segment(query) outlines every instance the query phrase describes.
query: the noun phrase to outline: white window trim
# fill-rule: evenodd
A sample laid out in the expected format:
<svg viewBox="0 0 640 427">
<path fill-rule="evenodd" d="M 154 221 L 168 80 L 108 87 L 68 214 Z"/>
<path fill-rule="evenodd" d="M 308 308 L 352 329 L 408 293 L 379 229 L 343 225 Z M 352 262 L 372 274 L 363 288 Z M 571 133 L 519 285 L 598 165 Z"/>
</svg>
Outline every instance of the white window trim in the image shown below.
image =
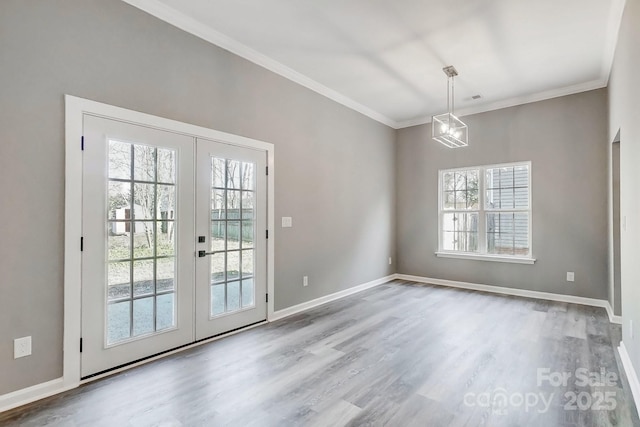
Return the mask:
<svg viewBox="0 0 640 427">
<path fill-rule="evenodd" d="M 438 223 L 437 227 L 438 237 L 438 249 L 435 253 L 436 257 L 485 261 L 524 264 L 534 264 L 536 260 L 533 256 L 533 236 L 532 219 L 533 215 L 532 198 L 532 161 L 516 162 L 445 169 L 438 170 Z M 499 210 L 493 209 L 486 210 L 485 205 L 485 182 L 487 169 L 518 166 L 527 165 L 529 169 L 528 184 L 529 193 L 528 209 L 510 209 L 509 212 L 527 212 L 529 220 L 528 228 L 529 254 L 525 256 L 497 255 L 487 253 L 486 224 L 486 213 L 491 212 L 503 212 Z M 481 252 L 449 251 L 442 249 L 442 226 L 444 213 L 465 212 L 457 210 L 443 211 L 443 195 L 442 186 L 444 172 L 479 170 L 478 193 L 478 210 L 469 212 L 478 212 L 478 245 Z"/>
</svg>

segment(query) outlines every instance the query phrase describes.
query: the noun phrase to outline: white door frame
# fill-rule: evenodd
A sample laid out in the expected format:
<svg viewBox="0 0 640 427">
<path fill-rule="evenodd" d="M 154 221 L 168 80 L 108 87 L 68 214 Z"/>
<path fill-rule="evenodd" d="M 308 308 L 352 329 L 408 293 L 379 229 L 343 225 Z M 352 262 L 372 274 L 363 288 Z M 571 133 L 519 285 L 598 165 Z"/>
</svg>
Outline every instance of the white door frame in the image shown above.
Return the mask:
<svg viewBox="0 0 640 427">
<path fill-rule="evenodd" d="M 65 95 L 65 241 L 64 288 L 63 389 L 74 388 L 81 384 L 81 360 L 79 348 L 81 335 L 81 261 L 80 240 L 82 236 L 82 158 L 83 115 L 87 114 L 108 118 L 182 134 L 197 138 L 207 139 L 238 146 L 267 151 L 267 164 L 269 172 L 267 179 L 267 226 L 270 231 L 267 243 L 267 289 L 270 296 L 267 307 L 267 320 L 272 319 L 274 311 L 274 241 L 275 234 L 274 207 L 274 162 L 275 148 L 273 144 L 206 128 L 81 98 Z"/>
</svg>

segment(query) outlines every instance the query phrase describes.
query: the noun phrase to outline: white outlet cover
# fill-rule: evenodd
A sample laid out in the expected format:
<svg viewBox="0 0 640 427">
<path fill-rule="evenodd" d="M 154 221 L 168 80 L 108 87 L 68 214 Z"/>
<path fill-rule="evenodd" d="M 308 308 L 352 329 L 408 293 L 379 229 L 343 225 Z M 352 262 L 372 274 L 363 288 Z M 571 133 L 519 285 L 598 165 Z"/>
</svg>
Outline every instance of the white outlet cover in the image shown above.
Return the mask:
<svg viewBox="0 0 640 427">
<path fill-rule="evenodd" d="M 15 359 L 31 355 L 32 351 L 31 336 L 20 338 L 14 340 L 14 359 Z"/>
<path fill-rule="evenodd" d="M 572 282 L 576 279 L 575 278 L 574 272 L 567 272 L 566 280 L 570 282 Z"/>
<path fill-rule="evenodd" d="M 292 227 L 292 217 L 282 217 L 282 228 L 288 228 Z"/>
</svg>

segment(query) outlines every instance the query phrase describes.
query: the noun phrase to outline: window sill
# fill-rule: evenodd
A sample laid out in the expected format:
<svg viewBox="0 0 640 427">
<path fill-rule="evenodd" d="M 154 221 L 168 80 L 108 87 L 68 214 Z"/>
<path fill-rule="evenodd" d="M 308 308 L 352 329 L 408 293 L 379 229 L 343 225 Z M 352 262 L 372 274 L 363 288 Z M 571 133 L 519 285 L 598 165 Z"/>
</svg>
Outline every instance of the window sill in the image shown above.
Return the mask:
<svg viewBox="0 0 640 427">
<path fill-rule="evenodd" d="M 536 259 L 528 257 L 519 257 L 495 255 L 479 254 L 469 253 L 465 253 L 447 252 L 439 251 L 435 253 L 437 257 L 447 258 L 462 259 L 485 261 L 500 262 L 508 263 L 527 264 L 535 264 Z"/>
</svg>

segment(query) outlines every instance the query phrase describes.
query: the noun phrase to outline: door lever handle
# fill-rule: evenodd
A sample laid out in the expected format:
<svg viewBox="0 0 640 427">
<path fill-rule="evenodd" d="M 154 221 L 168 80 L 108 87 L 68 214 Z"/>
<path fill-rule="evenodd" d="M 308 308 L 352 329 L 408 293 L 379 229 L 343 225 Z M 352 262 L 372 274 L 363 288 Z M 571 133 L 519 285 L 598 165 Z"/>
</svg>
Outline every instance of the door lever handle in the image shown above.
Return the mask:
<svg viewBox="0 0 640 427">
<path fill-rule="evenodd" d="M 199 250 L 198 253 L 198 257 L 204 257 L 208 255 L 211 255 L 216 254 L 221 252 L 223 251 L 217 251 L 207 252 L 204 250 Z"/>
</svg>

